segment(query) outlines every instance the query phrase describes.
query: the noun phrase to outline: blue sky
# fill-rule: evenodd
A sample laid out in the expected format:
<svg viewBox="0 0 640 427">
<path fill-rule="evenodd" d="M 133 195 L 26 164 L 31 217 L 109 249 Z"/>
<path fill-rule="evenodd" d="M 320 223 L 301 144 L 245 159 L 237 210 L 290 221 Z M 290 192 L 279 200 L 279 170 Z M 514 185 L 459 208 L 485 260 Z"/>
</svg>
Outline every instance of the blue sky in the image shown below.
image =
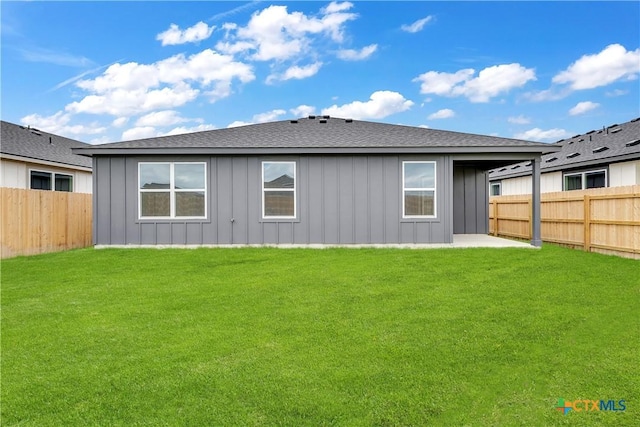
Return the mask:
<svg viewBox="0 0 640 427">
<path fill-rule="evenodd" d="M 317 114 L 548 142 L 640 117 L 640 2 L 432 2 L 428 1 L 280 2 L 5 2 L 1 3 L 1 118 L 90 143 L 110 142 L 293 118 Z"/>
</svg>

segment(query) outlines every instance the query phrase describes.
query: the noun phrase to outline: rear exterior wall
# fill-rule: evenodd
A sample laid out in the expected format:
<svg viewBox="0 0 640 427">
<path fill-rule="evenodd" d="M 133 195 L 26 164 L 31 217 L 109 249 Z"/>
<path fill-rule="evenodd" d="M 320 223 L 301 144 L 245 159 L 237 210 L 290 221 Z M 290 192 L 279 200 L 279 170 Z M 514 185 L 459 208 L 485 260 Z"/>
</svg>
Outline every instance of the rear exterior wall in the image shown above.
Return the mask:
<svg viewBox="0 0 640 427">
<path fill-rule="evenodd" d="M 94 157 L 93 171 L 94 187 L 94 243 L 98 245 L 208 245 L 247 244 L 379 244 L 410 243 L 450 243 L 452 239 L 451 185 L 452 163 L 449 155 L 354 155 L 348 156 L 316 155 L 292 156 L 156 156 L 150 157 L 132 156 Z M 207 219 L 173 219 L 160 220 L 138 219 L 138 163 L 155 162 L 205 162 L 207 171 Z M 262 219 L 261 161 L 296 161 L 297 217 L 293 219 Z M 404 219 L 402 213 L 402 161 L 436 161 L 436 218 Z"/>
</svg>

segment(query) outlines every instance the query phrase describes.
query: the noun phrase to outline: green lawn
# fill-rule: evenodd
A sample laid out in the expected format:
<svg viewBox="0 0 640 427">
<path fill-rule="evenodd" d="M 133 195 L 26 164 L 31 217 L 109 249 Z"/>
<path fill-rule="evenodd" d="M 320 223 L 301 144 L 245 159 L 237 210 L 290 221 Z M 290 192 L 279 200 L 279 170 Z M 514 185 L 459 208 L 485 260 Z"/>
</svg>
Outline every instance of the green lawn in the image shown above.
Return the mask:
<svg viewBox="0 0 640 427">
<path fill-rule="evenodd" d="M 114 249 L 73 251 L 2 261 L 2 335 L 1 420 L 3 426 L 274 425 L 294 426 L 345 425 L 349 426 L 424 425 L 464 426 L 640 425 L 640 262 L 545 245 L 542 250 L 512 249 L 454 249 L 432 250 L 382 249 L 288 249 L 262 248 L 176 250 Z M 554 409 L 559 399 L 625 400 L 626 411 L 560 412 Z"/>
</svg>

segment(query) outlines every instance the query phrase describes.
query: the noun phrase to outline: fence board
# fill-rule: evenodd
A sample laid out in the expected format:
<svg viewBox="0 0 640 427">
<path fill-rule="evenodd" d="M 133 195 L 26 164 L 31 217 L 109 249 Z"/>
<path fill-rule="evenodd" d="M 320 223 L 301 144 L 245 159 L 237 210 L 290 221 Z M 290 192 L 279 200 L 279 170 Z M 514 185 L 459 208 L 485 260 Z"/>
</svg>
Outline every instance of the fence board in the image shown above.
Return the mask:
<svg viewBox="0 0 640 427">
<path fill-rule="evenodd" d="M 0 188 L 1 217 L 0 222 L 0 239 L 1 243 L 0 258 L 6 258 L 21 255 L 28 255 L 86 247 L 92 245 L 92 194 L 17 189 L 11 188 Z"/>
<path fill-rule="evenodd" d="M 582 248 L 587 251 L 599 252 L 640 259 L 640 185 L 606 188 L 541 194 L 541 236 L 544 241 Z M 515 195 L 513 196 L 491 196 L 490 201 L 490 233 L 497 236 L 518 237 L 530 240 L 531 214 L 530 195 Z"/>
</svg>

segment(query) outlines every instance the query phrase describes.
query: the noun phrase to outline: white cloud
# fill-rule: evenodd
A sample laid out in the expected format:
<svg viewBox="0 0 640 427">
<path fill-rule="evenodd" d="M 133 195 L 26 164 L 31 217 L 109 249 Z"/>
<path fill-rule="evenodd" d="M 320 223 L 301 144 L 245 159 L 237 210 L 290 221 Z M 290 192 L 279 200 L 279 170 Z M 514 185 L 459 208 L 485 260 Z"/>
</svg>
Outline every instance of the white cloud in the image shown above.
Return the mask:
<svg viewBox="0 0 640 427">
<path fill-rule="evenodd" d="M 112 122 L 112 126 L 115 127 L 121 127 L 128 123 L 129 119 L 128 117 L 121 117 L 114 119 Z"/>
<path fill-rule="evenodd" d="M 255 123 L 249 122 L 239 121 L 235 121 L 231 123 L 226 127 L 229 128 L 244 126 L 253 124 Z"/>
<path fill-rule="evenodd" d="M 428 116 L 428 119 L 443 119 L 455 117 L 455 113 L 453 110 L 449 109 L 442 109 Z"/>
<path fill-rule="evenodd" d="M 229 128 L 248 125 L 259 123 L 263 123 L 272 121 L 276 120 L 280 116 L 286 114 L 286 111 L 282 109 L 276 109 L 263 113 L 256 114 L 252 117 L 252 121 L 248 122 L 242 121 L 235 121 L 231 123 L 227 126 Z"/>
<path fill-rule="evenodd" d="M 112 139 L 108 136 L 103 136 L 101 137 L 92 139 L 87 143 L 94 145 L 99 144 L 103 144 L 113 142 Z"/>
<path fill-rule="evenodd" d="M 337 52 L 337 57 L 342 60 L 355 61 L 367 59 L 370 56 L 377 50 L 377 44 L 372 44 L 367 46 L 366 46 L 359 50 L 349 49 L 342 49 Z"/>
<path fill-rule="evenodd" d="M 97 123 L 83 124 L 71 124 L 71 115 L 62 111 L 59 111 L 50 116 L 42 116 L 38 114 L 34 114 L 28 115 L 20 119 L 21 123 L 26 126 L 30 126 L 50 133 L 71 138 L 76 138 L 80 135 L 93 135 L 102 133 L 106 131 L 106 127 L 102 126 Z"/>
<path fill-rule="evenodd" d="M 432 21 L 433 17 L 431 15 L 424 18 L 418 20 L 409 25 L 403 24 L 401 27 L 402 30 L 406 32 L 412 33 L 416 33 L 422 30 L 426 24 Z"/>
<path fill-rule="evenodd" d="M 554 88 L 543 90 L 524 93 L 524 98 L 528 99 L 533 102 L 553 101 L 565 98 L 570 92 L 571 90 Z"/>
<path fill-rule="evenodd" d="M 554 129 L 543 130 L 539 128 L 534 128 L 524 132 L 515 134 L 513 138 L 520 139 L 536 141 L 553 141 L 565 138 L 571 135 L 570 133 L 563 129 L 553 128 Z"/>
<path fill-rule="evenodd" d="M 207 131 L 212 130 L 217 128 L 213 125 L 209 124 L 201 124 L 196 126 L 190 127 L 186 127 L 182 126 L 174 128 L 167 132 L 159 134 L 159 136 L 166 136 L 183 134 L 197 132 Z"/>
<path fill-rule="evenodd" d="M 275 81 L 284 81 L 292 79 L 302 79 L 310 77 L 316 74 L 320 69 L 322 65 L 322 62 L 317 62 L 304 66 L 297 66 L 297 65 L 289 67 L 284 73 L 280 74 L 272 74 L 265 80 L 269 84 Z"/>
<path fill-rule="evenodd" d="M 420 94 L 433 94 L 443 96 L 451 96 L 452 93 L 455 86 L 466 81 L 470 80 L 475 72 L 473 69 L 465 69 L 452 73 L 430 71 L 422 74 L 411 81 L 416 82 L 421 82 Z"/>
<path fill-rule="evenodd" d="M 280 6 L 272 5 L 258 12 L 254 13 L 246 26 L 242 27 L 235 25 L 223 27 L 227 31 L 226 40 L 217 43 L 215 48 L 224 53 L 235 54 L 242 52 L 249 54 L 251 59 L 258 61 L 285 60 L 308 53 L 314 40 L 311 36 L 318 35 L 326 35 L 333 41 L 339 43 L 344 39 L 344 23 L 355 19 L 358 15 L 344 12 L 354 6 L 348 2 L 339 3 L 333 2 L 322 10 L 318 16 L 308 16 L 301 12 L 288 12 L 287 6 Z"/>
<path fill-rule="evenodd" d="M 123 132 L 121 137 L 122 141 L 150 138 L 158 136 L 158 131 L 154 127 L 150 126 L 145 126 L 143 127 L 135 127 L 127 130 Z"/>
<path fill-rule="evenodd" d="M 303 104 L 289 110 L 289 111 L 297 117 L 306 117 L 315 113 L 315 107 Z"/>
<path fill-rule="evenodd" d="M 77 81 L 76 86 L 90 93 L 84 98 L 66 106 L 66 110 L 73 113 L 108 114 L 116 116 L 128 116 L 158 109 L 171 109 L 196 99 L 203 90 L 212 102 L 230 95 L 232 82 L 236 80 L 246 83 L 256 79 L 251 66 L 234 60 L 232 56 L 220 54 L 207 49 L 187 57 L 182 53 L 151 64 L 128 63 L 111 65 L 99 76 L 94 79 Z"/>
<path fill-rule="evenodd" d="M 517 116 L 513 116 L 508 118 L 507 120 L 509 123 L 518 124 L 529 124 L 531 121 L 531 119 L 525 116 L 521 115 Z"/>
<path fill-rule="evenodd" d="M 616 90 L 609 91 L 605 93 L 605 96 L 612 97 L 622 96 L 628 94 L 628 92 L 627 90 L 615 89 Z"/>
<path fill-rule="evenodd" d="M 135 127 L 154 127 L 169 126 L 180 123 L 185 122 L 190 120 L 181 117 L 177 111 L 173 110 L 165 110 L 150 113 L 143 116 L 139 118 L 136 122 Z"/>
<path fill-rule="evenodd" d="M 459 96 L 465 96 L 472 102 L 487 102 L 492 98 L 516 88 L 524 86 L 529 80 L 536 80 L 534 69 L 528 69 L 516 63 L 499 65 L 486 68 L 480 71 L 474 79 L 475 69 L 465 69 L 452 73 L 429 71 L 413 79 L 413 82 L 421 82 L 421 93 L 452 97 Z"/>
<path fill-rule="evenodd" d="M 628 51 L 621 45 L 617 44 L 613 44 L 608 46 L 600 52 L 596 54 L 588 55 L 583 56 L 572 64 L 565 70 L 559 73 L 552 79 L 553 83 L 565 84 L 569 84 L 572 90 L 576 90 L 589 89 L 607 85 L 619 80 L 632 80 L 637 79 L 640 69 L 640 47 L 634 51 Z"/>
<path fill-rule="evenodd" d="M 322 114 L 340 117 L 358 119 L 365 119 L 369 118 L 378 119 L 386 117 L 392 114 L 408 110 L 415 103 L 404 98 L 400 93 L 389 91 L 376 91 L 371 95 L 369 100 L 364 102 L 360 101 L 355 101 L 351 103 L 340 106 L 334 105 L 322 110 Z"/>
<path fill-rule="evenodd" d="M 254 115 L 252 120 L 256 123 L 262 123 L 266 122 L 273 121 L 280 116 L 286 114 L 286 111 L 282 109 L 276 109 L 271 111 Z"/>
<path fill-rule="evenodd" d="M 584 101 L 586 102 L 580 102 L 574 106 L 574 107 L 569 110 L 569 114 L 573 116 L 583 114 L 596 108 L 601 105 L 600 104 L 589 101 Z"/>
<path fill-rule="evenodd" d="M 153 110 L 157 109 L 172 108 L 184 105 L 188 102 L 192 101 L 198 96 L 199 91 L 190 87 L 188 84 L 178 84 L 173 87 L 164 87 L 163 89 L 149 90 L 131 90 L 119 89 L 100 95 L 91 95 L 87 96 L 81 100 L 67 105 L 65 109 L 72 113 L 107 114 L 118 116 L 126 116 Z"/>
<path fill-rule="evenodd" d="M 198 42 L 206 39 L 210 37 L 214 30 L 215 26 L 210 26 L 201 21 L 191 27 L 181 31 L 177 24 L 171 24 L 169 28 L 156 36 L 156 40 L 161 41 L 162 46 L 171 45 L 175 45 Z"/>
<path fill-rule="evenodd" d="M 340 3 L 335 1 L 332 1 L 329 5 L 322 9 L 322 13 L 327 14 L 335 13 L 340 12 L 351 9 L 353 6 L 353 4 L 349 2 L 344 2 Z"/>
</svg>

